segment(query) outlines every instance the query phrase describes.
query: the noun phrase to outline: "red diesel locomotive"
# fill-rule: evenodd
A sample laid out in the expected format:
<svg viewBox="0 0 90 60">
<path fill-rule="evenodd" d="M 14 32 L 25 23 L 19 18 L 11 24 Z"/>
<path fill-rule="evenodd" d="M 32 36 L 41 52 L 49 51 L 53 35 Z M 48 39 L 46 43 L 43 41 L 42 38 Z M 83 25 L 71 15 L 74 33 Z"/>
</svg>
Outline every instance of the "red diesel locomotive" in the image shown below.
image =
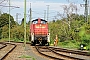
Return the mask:
<svg viewBox="0 0 90 60">
<path fill-rule="evenodd" d="M 49 45 L 50 39 L 50 34 L 48 29 L 48 25 L 47 21 L 39 18 L 38 19 L 32 20 L 30 25 L 30 29 L 31 39 L 31 45 L 39 44 L 42 45 Z"/>
</svg>

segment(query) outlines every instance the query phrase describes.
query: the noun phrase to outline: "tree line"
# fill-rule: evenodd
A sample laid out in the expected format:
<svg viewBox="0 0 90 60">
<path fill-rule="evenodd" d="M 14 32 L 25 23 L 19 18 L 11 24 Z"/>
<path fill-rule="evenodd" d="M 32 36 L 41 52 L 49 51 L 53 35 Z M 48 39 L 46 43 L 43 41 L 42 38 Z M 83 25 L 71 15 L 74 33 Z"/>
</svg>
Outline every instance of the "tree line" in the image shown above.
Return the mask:
<svg viewBox="0 0 90 60">
<path fill-rule="evenodd" d="M 83 15 L 73 14 L 69 17 L 71 17 L 74 19 L 70 20 L 70 27 L 67 22 L 68 22 L 68 16 L 67 18 L 63 18 L 59 20 L 53 20 L 48 23 L 50 32 L 51 40 L 50 38 L 52 44 L 54 41 L 55 35 L 58 35 L 59 42 L 69 41 L 76 40 L 74 41 L 79 42 L 83 44 L 88 45 L 90 46 L 89 42 L 90 44 L 90 20 L 89 18 L 88 23 L 85 23 L 84 19 L 85 20 Z M 15 22 L 13 16 L 10 15 L 10 19 L 11 17 L 10 22 L 11 20 L 10 24 L 11 25 L 10 30 L 11 28 L 10 33 L 10 36 L 12 40 L 17 41 L 23 41 L 24 39 L 24 19 L 22 19 L 22 23 L 21 24 L 17 24 L 16 20 Z M 9 17 L 8 19 L 9 14 L 5 13 L 3 14 L 1 14 L 0 19 L 0 39 L 8 38 L 9 36 Z M 27 23 L 26 26 L 26 32 L 27 40 L 29 40 L 30 36 L 29 38 L 30 34 L 30 26 L 29 25 L 31 24 Z"/>
</svg>

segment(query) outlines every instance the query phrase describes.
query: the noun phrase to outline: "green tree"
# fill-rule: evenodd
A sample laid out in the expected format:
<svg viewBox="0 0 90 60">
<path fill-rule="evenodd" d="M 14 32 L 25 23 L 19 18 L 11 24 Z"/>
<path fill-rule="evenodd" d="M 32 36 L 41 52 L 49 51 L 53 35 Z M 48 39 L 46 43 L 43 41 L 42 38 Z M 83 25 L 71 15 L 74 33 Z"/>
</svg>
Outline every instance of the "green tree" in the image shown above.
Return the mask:
<svg viewBox="0 0 90 60">
<path fill-rule="evenodd" d="M 5 13 L 3 14 L 1 14 L 0 19 L 0 27 L 2 27 L 8 24 L 9 24 L 9 14 Z M 14 19 L 10 14 L 10 18 L 11 28 L 14 24 L 15 26 L 15 22 Z"/>
<path fill-rule="evenodd" d="M 0 27 L 0 40 L 2 36 L 2 34 L 1 36 L 2 32 L 2 29 Z"/>
<path fill-rule="evenodd" d="M 23 17 L 21 24 L 22 25 L 24 25 L 24 19 Z"/>
<path fill-rule="evenodd" d="M 4 38 L 8 37 L 8 33 L 9 33 L 8 31 L 9 27 L 8 29 L 9 25 L 8 27 L 9 23 L 9 15 L 10 15 L 10 25 L 12 29 L 15 24 L 14 18 L 13 18 L 10 14 L 4 13 L 0 15 L 0 25 L 1 33 L 3 34 L 0 34 L 2 37 L 3 38 Z"/>
<path fill-rule="evenodd" d="M 2 27 L 2 38 L 8 38 L 9 36 L 9 30 L 8 25 L 6 25 Z"/>
</svg>

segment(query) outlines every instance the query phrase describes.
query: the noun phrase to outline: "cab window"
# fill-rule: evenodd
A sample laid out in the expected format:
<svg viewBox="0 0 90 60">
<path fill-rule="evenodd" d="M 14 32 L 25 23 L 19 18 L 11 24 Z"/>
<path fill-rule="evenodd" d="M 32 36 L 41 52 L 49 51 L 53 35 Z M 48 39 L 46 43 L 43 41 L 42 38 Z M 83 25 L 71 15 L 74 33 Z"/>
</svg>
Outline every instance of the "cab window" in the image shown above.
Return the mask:
<svg viewBox="0 0 90 60">
<path fill-rule="evenodd" d="M 37 21 L 32 21 L 33 24 L 37 24 L 39 22 Z"/>
<path fill-rule="evenodd" d="M 41 24 L 46 24 L 46 21 L 41 21 Z"/>
</svg>

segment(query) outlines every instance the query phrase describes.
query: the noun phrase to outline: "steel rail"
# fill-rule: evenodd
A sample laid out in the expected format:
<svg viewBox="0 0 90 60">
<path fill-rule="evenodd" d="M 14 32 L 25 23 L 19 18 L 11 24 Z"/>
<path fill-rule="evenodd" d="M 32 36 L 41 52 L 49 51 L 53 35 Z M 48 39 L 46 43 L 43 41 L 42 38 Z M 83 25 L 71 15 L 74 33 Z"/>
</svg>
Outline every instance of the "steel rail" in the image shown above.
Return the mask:
<svg viewBox="0 0 90 60">
<path fill-rule="evenodd" d="M 1 44 L 4 46 L 0 47 L 0 49 L 1 49 L 7 46 L 7 45 L 1 42 L 0 43 Z"/>
<path fill-rule="evenodd" d="M 72 50 L 61 48 L 53 48 L 54 50 L 64 52 L 76 54 L 80 55 L 89 56 L 90 56 L 89 52 L 87 52 L 76 50 Z M 52 48 L 51 46 L 50 48 Z"/>
<path fill-rule="evenodd" d="M 36 49 L 40 54 L 53 59 L 58 60 L 65 60 L 63 59 L 62 59 L 55 57 L 44 54 L 40 51 L 38 46 L 35 46 Z"/>
<path fill-rule="evenodd" d="M 59 56 L 63 57 L 65 57 L 67 59 L 68 57 L 68 59 L 81 60 L 85 60 L 82 58 L 71 56 L 65 55 L 57 52 L 56 50 L 55 52 L 55 47 L 51 48 L 52 47 L 49 47 L 45 46 L 47 47 L 35 46 L 38 52 L 43 55 L 46 56 L 48 55 L 45 54 L 41 52 L 51 52 Z M 49 55 L 47 56 L 53 58 L 53 56 L 49 56 Z M 60 59 L 59 57 L 57 58 Z M 55 56 L 54 58 L 56 58 Z M 56 47 L 56 49 L 57 49 L 57 48 Z"/>
<path fill-rule="evenodd" d="M 9 43 L 4 43 L 7 44 L 14 45 L 12 49 L 11 49 L 1 58 L 0 59 L 0 60 L 4 60 L 8 55 L 10 53 L 15 49 L 17 45 Z"/>
<path fill-rule="evenodd" d="M 20 42 L 10 41 L 12 43 L 23 43 L 25 42 Z M 30 42 L 26 42 L 26 44 L 32 44 Z M 9 41 L 5 41 L 8 42 L 9 42 Z"/>
<path fill-rule="evenodd" d="M 85 60 L 83 59 L 74 57 L 65 55 L 58 53 L 57 54 L 57 50 L 56 52 L 52 47 L 52 50 L 49 46 L 48 49 L 49 49 L 56 54 L 62 56 L 72 59 L 79 60 Z"/>
</svg>

